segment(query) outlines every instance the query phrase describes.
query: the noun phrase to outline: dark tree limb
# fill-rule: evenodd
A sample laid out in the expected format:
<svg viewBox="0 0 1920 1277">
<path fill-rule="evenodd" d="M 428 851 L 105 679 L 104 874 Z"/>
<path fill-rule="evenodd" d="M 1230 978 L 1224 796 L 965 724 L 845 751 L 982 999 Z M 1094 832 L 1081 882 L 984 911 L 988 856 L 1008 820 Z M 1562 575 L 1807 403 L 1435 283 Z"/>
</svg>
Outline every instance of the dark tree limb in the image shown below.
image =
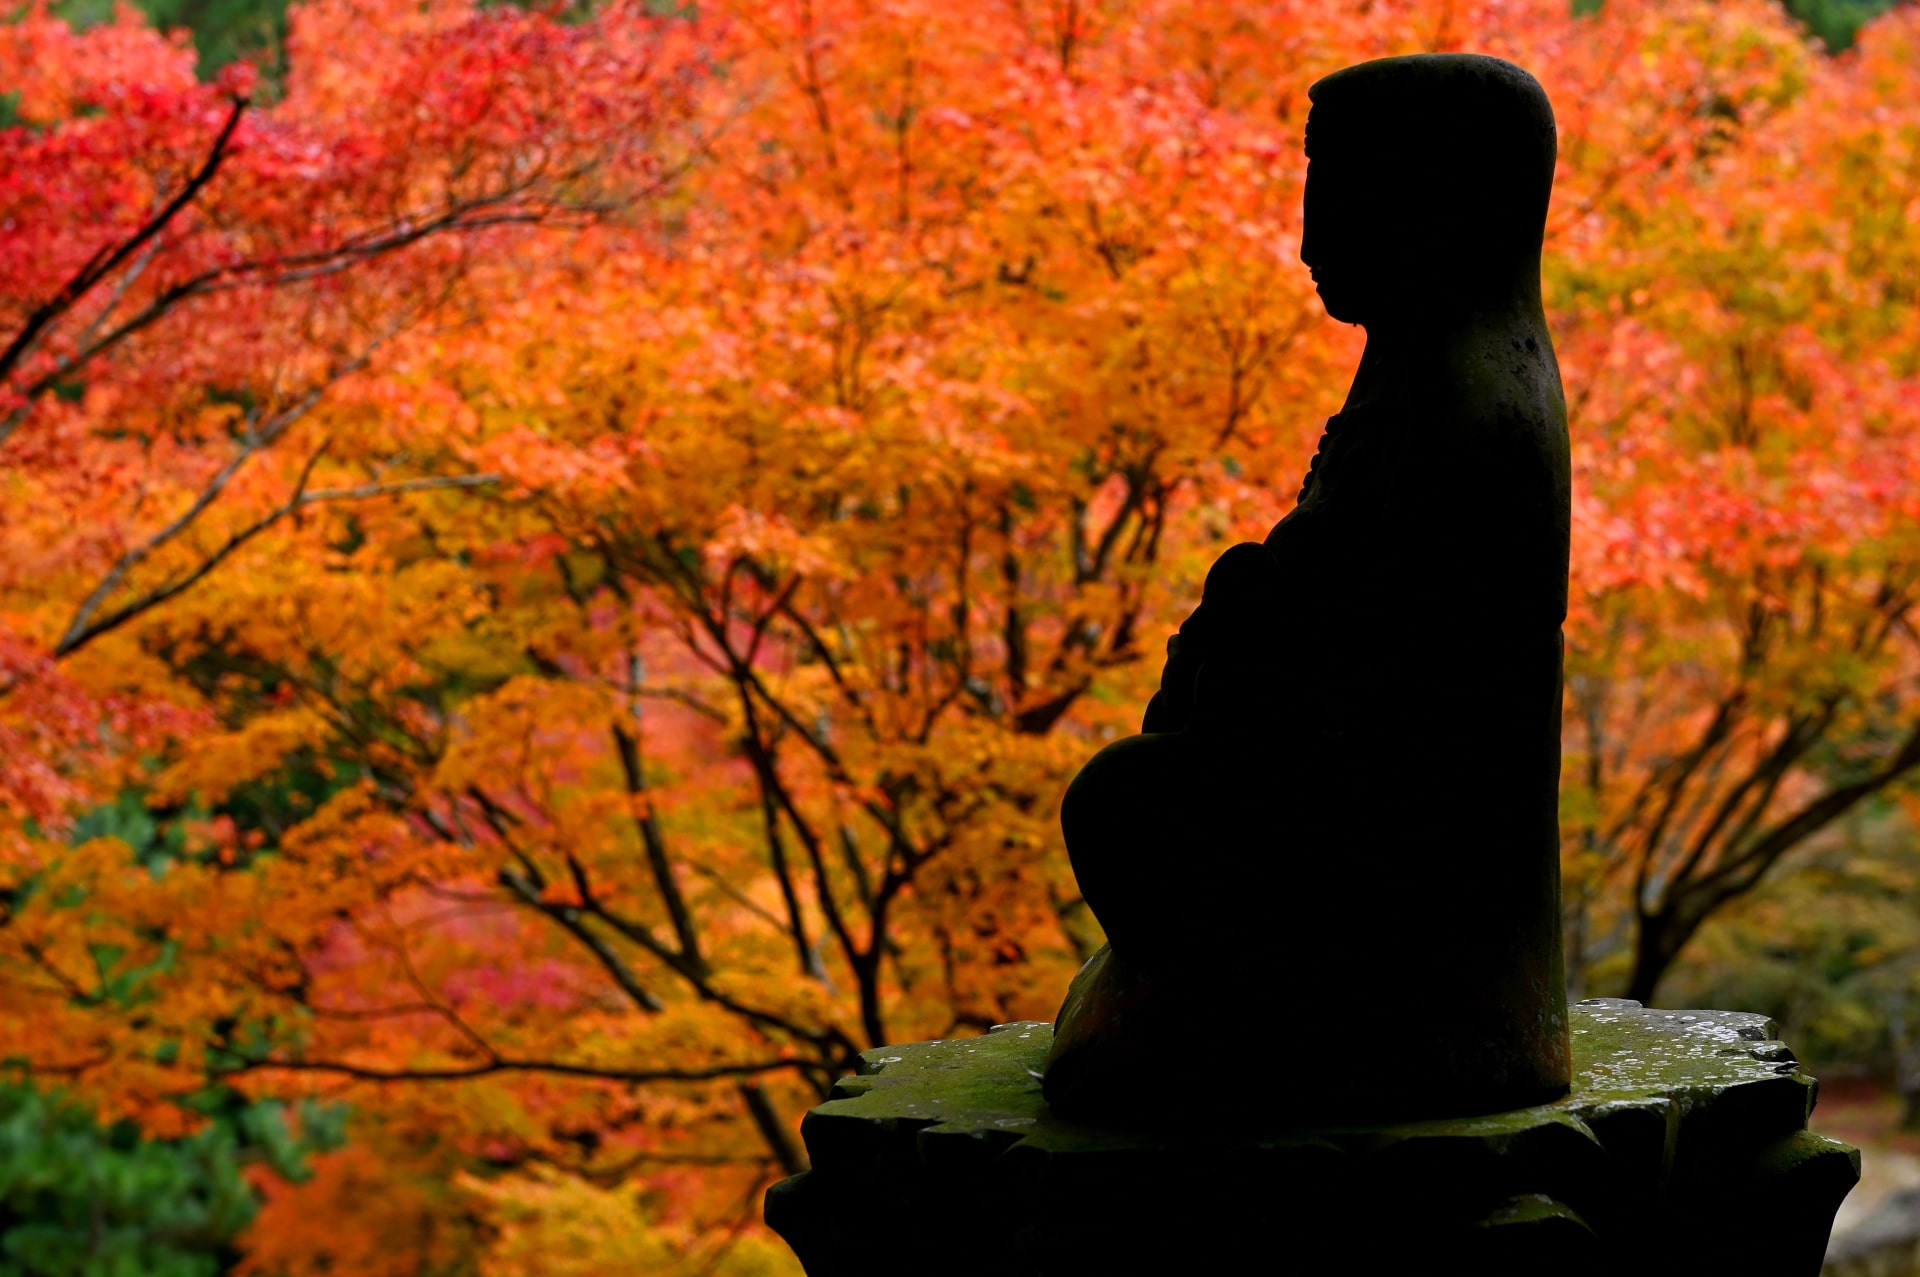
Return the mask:
<svg viewBox="0 0 1920 1277">
<path fill-rule="evenodd" d="M 103 247 L 53 296 L 38 306 L 0 354 L 0 379 L 9 378 L 42 334 L 83 299 L 108 276 L 117 271 L 185 210 L 214 176 L 228 154 L 231 141 L 250 100 L 235 98 L 228 116 L 203 162 L 174 197 L 129 237 L 115 246 Z M 0 426 L 0 443 L 4 443 L 19 421 L 11 418 Z"/>
</svg>

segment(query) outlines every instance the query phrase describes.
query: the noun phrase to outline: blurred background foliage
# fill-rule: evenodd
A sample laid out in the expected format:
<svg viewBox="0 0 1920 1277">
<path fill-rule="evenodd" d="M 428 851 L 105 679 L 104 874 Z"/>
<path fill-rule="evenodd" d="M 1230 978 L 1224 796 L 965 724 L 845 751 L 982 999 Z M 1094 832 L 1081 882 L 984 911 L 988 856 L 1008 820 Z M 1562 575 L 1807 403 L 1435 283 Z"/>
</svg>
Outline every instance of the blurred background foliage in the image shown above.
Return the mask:
<svg viewBox="0 0 1920 1277">
<path fill-rule="evenodd" d="M 253 1100 L 215 1085 L 185 1103 L 212 1121 L 192 1135 L 157 1139 L 126 1120 L 105 1122 L 46 1082 L 0 1085 L 0 1277 L 182 1277 L 227 1273 L 243 1260 L 233 1241 L 263 1210 L 292 1209 L 275 1185 L 320 1180 L 319 1190 L 370 1216 L 391 1215 L 395 1231 L 435 1218 L 444 1235 L 422 1241 L 406 1253 L 444 1256 L 434 1272 L 471 1273 L 472 1235 L 484 1231 L 500 1273 L 590 1274 L 610 1252 L 632 1256 L 636 1271 L 673 1271 L 690 1250 L 670 1242 L 672 1214 L 641 1185 L 523 1169 L 510 1192 L 451 1152 L 436 1163 L 430 1132 L 359 1122 L 348 1146 L 349 1108 L 312 1101 Z M 1828 1073 L 1893 1078 L 1910 1122 L 1920 1117 L 1920 849 L 1912 802 L 1890 793 L 1859 807 L 1702 928 L 1662 986 L 1667 1004 L 1735 1007 L 1773 1014 L 1801 1054 Z M 179 863 L 215 854 L 196 831 L 212 820 L 229 821 L 253 856 L 272 857 L 284 831 L 306 819 L 346 782 L 296 750 L 270 779 L 238 786 L 215 805 L 158 805 L 136 790 L 81 817 L 67 836 L 76 847 L 98 838 L 118 839 L 157 878 Z M 287 32 L 286 0 L 146 0 L 140 7 L 156 25 L 188 33 L 206 78 L 239 59 L 257 59 L 271 84 Z M 1851 47 L 1858 28 L 1894 0 L 1786 0 L 1786 8 L 1834 54 Z M 791 1272 L 785 1253 L 762 1236 L 726 1239 L 727 1272 L 742 1274 Z M 364 1177 L 365 1162 L 400 1147 L 426 1173 L 395 1195 L 391 1181 Z M 377 1277 L 381 1259 L 343 1236 L 316 1267 Z M 54 10 L 79 26 L 108 20 L 114 8 L 107 0 L 61 0 Z M 1586 974 L 1594 992 L 1625 979 L 1630 954 L 1621 948 Z M 133 1004 L 141 997 L 142 968 L 118 971 L 112 994 Z M 270 1240 L 247 1262 L 270 1272 L 275 1260 Z M 558 1237 L 578 1238 L 577 1254 L 553 1251 Z M 234 1023 L 227 1031 L 237 1042 L 250 1026 Z M 119 954 L 101 953 L 102 968 L 115 968 Z"/>
<path fill-rule="evenodd" d="M 86 1105 L 43 1081 L 0 1080 L 0 1277 L 211 1277 L 232 1271 L 242 1258 L 235 1239 L 259 1214 L 261 1186 L 270 1181 L 301 1184 L 312 1177 L 310 1157 L 344 1145 L 351 1111 L 343 1105 L 250 1098 L 216 1083 L 180 1100 L 182 1108 L 208 1120 L 198 1131 L 174 1138 L 152 1138 L 131 1118 L 102 1122 Z M 76 845 L 101 837 L 123 841 L 136 863 L 158 878 L 172 865 L 197 853 L 193 830 L 209 815 L 205 810 L 154 811 L 133 791 L 77 820 L 68 837 Z M 246 796 L 268 820 L 298 811 L 300 774 L 293 769 L 266 798 Z M 107 987 L 125 1005 L 138 1004 L 145 968 L 118 971 Z M 106 950 L 96 956 L 104 968 L 114 969 L 118 955 Z M 31 882 L 8 893 L 17 896 L 33 891 Z"/>
<path fill-rule="evenodd" d="M 198 52 L 202 75 L 210 78 L 236 59 L 255 58 L 269 71 L 278 64 L 287 28 L 286 17 L 288 0 L 137 0 L 135 6 L 157 26 L 189 33 Z M 1859 27 L 1900 0 L 1783 0 L 1784 7 L 1832 52 L 1850 48 Z M 119 0 L 58 0 L 53 12 L 80 27 L 108 20 Z M 1605 0 L 1571 0 L 1574 12 L 1592 12 Z"/>
<path fill-rule="evenodd" d="M 248 1101 L 231 1092 L 213 1092 L 192 1101 L 212 1121 L 196 1133 L 178 1139 L 150 1139 L 129 1119 L 102 1126 L 88 1110 L 59 1094 L 18 1083 L 0 1084 L 0 1273 L 8 1277 L 209 1277 L 230 1271 L 241 1258 L 234 1239 L 256 1216 L 260 1203 L 248 1171 L 254 1167 L 296 1183 L 309 1177 L 308 1154 L 337 1147 L 344 1141 L 345 1113 L 315 1105 L 287 1106 L 278 1100 Z"/>
<path fill-rule="evenodd" d="M 209 79 L 231 63 L 244 58 L 258 59 L 267 70 L 277 65 L 287 30 L 287 0 L 140 0 L 135 6 L 158 28 L 186 32 L 197 49 L 201 74 Z M 80 28 L 108 21 L 122 0 L 61 0 L 51 11 Z"/>
</svg>

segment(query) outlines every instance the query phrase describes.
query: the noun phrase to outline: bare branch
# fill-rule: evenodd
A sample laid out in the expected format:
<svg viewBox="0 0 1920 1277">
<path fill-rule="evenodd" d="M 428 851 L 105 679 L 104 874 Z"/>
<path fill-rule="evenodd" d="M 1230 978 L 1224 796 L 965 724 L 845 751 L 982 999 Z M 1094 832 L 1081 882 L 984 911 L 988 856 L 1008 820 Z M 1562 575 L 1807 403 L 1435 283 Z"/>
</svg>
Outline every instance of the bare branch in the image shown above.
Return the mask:
<svg viewBox="0 0 1920 1277">
<path fill-rule="evenodd" d="M 666 905 L 680 953 L 686 961 L 700 968 L 704 965 L 691 913 L 673 875 L 663 833 L 650 805 L 637 731 L 631 732 L 617 722 L 611 728 L 629 801 L 649 803 L 646 812 L 634 811 L 632 820 L 641 839 L 655 885 Z M 636 669 L 630 671 L 630 685 L 638 688 L 638 675 Z"/>
<path fill-rule="evenodd" d="M 498 876 L 525 904 L 550 917 L 591 951 L 617 985 L 637 1005 L 647 1012 L 659 1012 L 663 1005 L 657 997 L 641 985 L 636 975 L 602 937 L 596 934 L 587 923 L 587 915 L 578 907 L 543 900 L 537 887 L 522 875 L 504 868 Z"/>
<path fill-rule="evenodd" d="M 796 1059 L 781 1059 L 693 1068 L 623 1069 L 553 1060 L 505 1059 L 457 1068 L 380 1069 L 367 1067 L 340 1060 L 289 1060 L 269 1058 L 245 1062 L 232 1072 L 282 1071 L 334 1073 L 365 1081 L 456 1081 L 506 1073 L 539 1073 L 634 1083 L 652 1083 L 678 1081 L 706 1081 L 757 1076 L 789 1069 L 806 1070 L 819 1067 L 812 1062 Z"/>
<path fill-rule="evenodd" d="M 9 377 L 45 330 L 60 319 L 105 278 L 116 271 L 173 221 L 198 195 L 215 174 L 228 153 L 230 141 L 249 102 L 237 97 L 205 160 L 175 196 L 131 236 L 112 249 L 101 249 L 53 296 L 36 308 L 0 355 L 0 377 Z M 19 422 L 11 418 L 0 426 L 0 443 L 4 443 Z"/>
<path fill-rule="evenodd" d="M 110 632 L 197 584 L 248 542 L 305 507 L 319 503 L 362 499 L 424 491 L 480 487 L 499 482 L 497 474 L 444 476 L 385 483 L 373 483 L 350 488 L 306 490 L 299 488 L 285 503 L 237 531 L 193 569 L 145 593 L 96 621 L 91 619 L 91 612 L 105 595 L 97 588 L 53 651 L 56 657 L 66 657 L 86 644 Z M 137 553 L 142 558 L 152 550 L 150 546 Z"/>
</svg>

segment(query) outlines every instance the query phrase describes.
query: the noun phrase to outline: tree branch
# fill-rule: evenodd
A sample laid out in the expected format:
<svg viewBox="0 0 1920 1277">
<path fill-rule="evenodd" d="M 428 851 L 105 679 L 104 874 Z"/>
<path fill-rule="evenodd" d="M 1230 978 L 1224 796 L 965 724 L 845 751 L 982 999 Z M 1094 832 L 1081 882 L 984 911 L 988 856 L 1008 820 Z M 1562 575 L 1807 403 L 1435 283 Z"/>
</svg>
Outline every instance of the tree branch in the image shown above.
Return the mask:
<svg viewBox="0 0 1920 1277">
<path fill-rule="evenodd" d="M 692 1068 L 622 1069 L 549 1060 L 503 1059 L 459 1068 L 384 1069 L 367 1067 L 340 1060 L 285 1060 L 268 1058 L 246 1061 L 230 1072 L 237 1073 L 275 1070 L 334 1073 L 365 1081 L 457 1081 L 506 1073 L 540 1073 L 632 1083 L 687 1082 L 758 1076 L 788 1069 L 807 1071 L 819 1067 L 811 1061 L 786 1059 Z"/>
<path fill-rule="evenodd" d="M 248 99 L 237 97 L 205 160 L 176 195 L 130 237 L 111 249 L 102 248 L 53 296 L 36 308 L 0 355 L 0 378 L 9 377 L 43 332 L 62 317 L 104 279 L 118 269 L 166 227 L 196 198 L 221 166 L 241 117 L 249 105 Z M 11 417 L 0 425 L 0 443 L 4 443 L 19 422 Z"/>
<path fill-rule="evenodd" d="M 318 453 L 309 462 L 292 497 L 266 515 L 231 534 L 223 544 L 189 572 L 142 595 L 96 621 L 90 618 L 109 590 L 124 578 L 125 571 L 178 531 L 169 531 L 122 560 L 84 604 L 53 652 L 57 658 L 64 657 L 196 585 L 245 544 L 303 508 L 320 503 L 363 499 L 414 492 L 487 486 L 500 481 L 494 474 L 434 477 L 387 483 L 373 483 L 350 488 L 307 490 L 303 488 Z M 230 475 L 224 470 L 218 483 L 223 487 Z"/>
</svg>

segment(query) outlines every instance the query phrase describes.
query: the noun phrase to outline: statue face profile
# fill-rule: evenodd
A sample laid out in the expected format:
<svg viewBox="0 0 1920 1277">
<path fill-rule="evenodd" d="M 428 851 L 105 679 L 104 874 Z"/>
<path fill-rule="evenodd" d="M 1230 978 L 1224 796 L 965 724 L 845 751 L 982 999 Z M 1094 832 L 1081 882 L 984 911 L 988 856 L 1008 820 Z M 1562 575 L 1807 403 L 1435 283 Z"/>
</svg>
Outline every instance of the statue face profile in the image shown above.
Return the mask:
<svg viewBox="0 0 1920 1277">
<path fill-rule="evenodd" d="M 1332 75 L 1313 85 L 1306 143 L 1309 162 L 1300 257 L 1312 273 L 1328 313 L 1337 320 L 1369 326 L 1440 318 L 1521 293 L 1537 296 L 1540 246 L 1555 160 L 1555 129 L 1548 100 L 1532 77 L 1500 60 L 1473 55 L 1418 55 L 1367 62 Z"/>
<path fill-rule="evenodd" d="M 1403 264 L 1392 250 L 1397 239 L 1383 224 L 1378 199 L 1368 198 L 1370 182 L 1363 165 L 1335 152 L 1310 160 L 1304 198 L 1304 225 L 1299 258 L 1309 269 L 1329 316 L 1342 322 L 1363 325 L 1382 312 L 1392 295 L 1394 282 Z"/>
</svg>

